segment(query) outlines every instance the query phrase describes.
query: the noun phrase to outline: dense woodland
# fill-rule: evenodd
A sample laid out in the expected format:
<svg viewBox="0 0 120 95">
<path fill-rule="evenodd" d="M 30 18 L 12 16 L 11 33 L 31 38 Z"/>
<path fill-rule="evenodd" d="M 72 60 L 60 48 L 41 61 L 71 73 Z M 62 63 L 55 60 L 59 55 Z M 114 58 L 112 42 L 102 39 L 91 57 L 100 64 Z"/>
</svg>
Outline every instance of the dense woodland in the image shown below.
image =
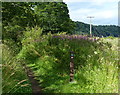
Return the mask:
<svg viewBox="0 0 120 95">
<path fill-rule="evenodd" d="M 71 20 L 68 13 L 69 13 L 69 11 L 66 4 L 62 2 L 57 2 L 51 3 L 53 2 L 37 3 L 19 3 L 12 2 L 10 3 L 2 3 L 2 11 L 3 19 L 2 17 L 3 27 L 3 39 L 5 39 L 9 38 L 14 40 L 15 41 L 20 41 L 20 40 L 22 37 L 22 31 L 25 30 L 26 27 L 32 27 L 37 26 L 42 28 L 43 29 L 43 33 L 47 33 L 51 31 L 53 33 L 63 32 L 67 32 L 67 34 L 85 34 L 89 35 L 89 25 L 81 22 L 75 22 Z M 100 26 L 94 26 L 93 29 L 93 35 L 96 36 L 102 36 L 106 37 L 107 36 L 111 36 L 118 37 L 119 34 L 118 29 L 120 27 L 113 25 L 107 26 L 98 25 Z"/>
<path fill-rule="evenodd" d="M 43 33 L 47 33 L 51 31 L 52 33 L 56 33 L 64 31 L 64 32 L 71 33 L 74 29 L 75 24 L 74 23 L 69 17 L 69 11 L 66 4 L 62 2 L 48 2 L 40 3 L 42 2 L 32 3 L 28 3 L 24 2 L 24 3 L 13 2 L 9 3 L 5 2 L 6 3 L 2 3 L 2 11 L 3 19 L 2 17 L 3 27 L 3 39 L 13 39 L 15 41 L 20 41 L 23 35 L 22 31 L 24 31 L 26 27 L 33 27 L 37 26 L 42 28 L 43 29 Z"/>
<path fill-rule="evenodd" d="M 120 27 L 115 25 L 93 25 L 92 28 L 92 33 L 94 36 L 103 37 L 101 36 L 105 37 L 109 36 L 118 37 L 119 35 L 119 33 Z M 77 22 L 79 21 L 75 22 L 76 23 L 76 27 L 74 32 L 72 33 L 79 34 L 83 34 L 84 36 L 84 34 L 88 35 L 90 30 L 89 29 L 90 25 L 88 24 L 82 23 L 84 22 Z"/>
<path fill-rule="evenodd" d="M 67 5 L 63 2 L 6 2 L 2 2 L 2 39 L 3 43 L 0 44 L 0 48 L 2 48 L 2 54 L 0 57 L 2 60 L 2 92 L 9 95 L 13 94 L 22 93 L 37 93 L 33 91 L 34 85 L 40 86 L 41 89 L 38 89 L 43 93 L 118 93 L 118 60 L 119 62 L 118 55 L 118 51 L 116 51 L 118 48 L 117 43 L 118 45 L 118 37 L 117 39 L 118 34 L 116 26 L 94 26 L 93 29 L 94 36 L 116 36 L 114 37 L 102 37 L 104 38 L 96 37 L 89 37 L 89 25 L 79 22 L 75 22 L 70 19 L 69 12 Z M 26 67 L 30 68 L 30 73 L 33 72 L 33 75 L 28 75 L 25 69 Z M 32 83 L 29 78 L 30 76 L 39 83 L 35 84 L 32 80 Z M 74 62 L 74 68 L 73 65 L 71 70 L 70 64 Z M 70 77 L 74 78 L 70 81 Z M 73 62 L 70 61 L 73 57 Z"/>
</svg>

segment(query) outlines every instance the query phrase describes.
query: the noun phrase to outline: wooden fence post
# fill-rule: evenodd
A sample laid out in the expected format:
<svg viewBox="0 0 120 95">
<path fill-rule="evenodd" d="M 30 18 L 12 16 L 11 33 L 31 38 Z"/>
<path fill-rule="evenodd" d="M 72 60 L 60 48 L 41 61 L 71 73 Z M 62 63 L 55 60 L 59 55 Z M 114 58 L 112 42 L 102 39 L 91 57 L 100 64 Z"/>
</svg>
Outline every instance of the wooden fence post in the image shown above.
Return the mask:
<svg viewBox="0 0 120 95">
<path fill-rule="evenodd" d="M 70 53 L 70 82 L 74 81 L 74 52 L 72 50 Z"/>
</svg>

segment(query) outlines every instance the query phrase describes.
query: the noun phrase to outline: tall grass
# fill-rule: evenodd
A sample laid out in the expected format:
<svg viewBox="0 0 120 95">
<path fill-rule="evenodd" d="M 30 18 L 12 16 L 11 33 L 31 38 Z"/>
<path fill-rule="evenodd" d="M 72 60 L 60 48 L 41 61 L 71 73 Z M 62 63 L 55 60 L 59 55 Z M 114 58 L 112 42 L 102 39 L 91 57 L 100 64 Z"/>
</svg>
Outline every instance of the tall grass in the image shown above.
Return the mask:
<svg viewBox="0 0 120 95">
<path fill-rule="evenodd" d="M 6 45 L 3 44 L 1 45 L 3 54 L 2 57 L 2 93 L 8 93 L 6 94 L 15 93 L 31 93 L 31 86 L 27 77 L 25 73 L 23 68 L 18 60 L 16 59 L 15 54 L 13 51 L 15 50 L 12 50 Z"/>
<path fill-rule="evenodd" d="M 52 34 L 45 35 L 41 35 L 42 31 L 41 29 L 36 28 L 25 32 L 23 42 L 22 40 L 23 47 L 21 51 L 18 56 L 18 58 L 24 60 L 25 63 L 30 67 L 31 67 L 34 72 L 36 76 L 36 79 L 39 80 L 43 89 L 43 92 L 60 93 L 118 93 L 118 59 L 115 58 L 119 56 L 117 55 L 115 50 L 113 49 L 112 48 L 114 44 L 111 44 L 106 42 L 102 40 L 101 39 L 97 41 L 97 40 L 90 39 L 86 37 L 79 36 L 77 37 L 65 35 L 57 35 L 53 36 Z M 69 83 L 69 70 L 70 56 L 70 52 L 71 50 L 75 52 L 74 65 L 75 63 L 75 73 L 74 80 L 75 78 L 75 83 Z M 40 35 L 35 35 L 38 34 Z"/>
<path fill-rule="evenodd" d="M 0 45 L 0 94 L 2 94 L 2 51 L 1 42 Z"/>
</svg>

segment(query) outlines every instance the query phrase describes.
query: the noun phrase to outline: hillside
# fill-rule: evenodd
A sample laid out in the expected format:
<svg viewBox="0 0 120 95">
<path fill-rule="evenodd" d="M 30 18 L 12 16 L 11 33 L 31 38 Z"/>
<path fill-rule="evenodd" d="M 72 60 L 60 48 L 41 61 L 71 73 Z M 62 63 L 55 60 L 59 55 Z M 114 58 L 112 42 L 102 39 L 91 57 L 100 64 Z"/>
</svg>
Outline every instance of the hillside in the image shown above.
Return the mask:
<svg viewBox="0 0 120 95">
<path fill-rule="evenodd" d="M 93 35 L 96 36 L 102 36 L 106 37 L 107 36 L 111 36 L 118 37 L 119 36 L 119 32 L 118 29 L 120 29 L 120 27 L 113 25 L 97 25 L 99 26 L 93 25 L 92 30 Z M 89 24 L 88 24 L 81 22 L 77 21 L 75 22 L 76 26 L 74 33 L 75 34 L 89 34 L 89 26 L 90 28 Z"/>
</svg>

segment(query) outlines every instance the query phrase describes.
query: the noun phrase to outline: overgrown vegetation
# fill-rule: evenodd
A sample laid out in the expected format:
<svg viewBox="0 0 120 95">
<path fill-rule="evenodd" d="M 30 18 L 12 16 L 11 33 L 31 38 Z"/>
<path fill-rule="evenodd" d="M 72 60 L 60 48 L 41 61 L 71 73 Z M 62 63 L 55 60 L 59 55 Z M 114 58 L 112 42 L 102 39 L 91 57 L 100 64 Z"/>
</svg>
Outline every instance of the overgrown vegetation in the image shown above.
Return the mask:
<svg viewBox="0 0 120 95">
<path fill-rule="evenodd" d="M 11 39 L 16 42 L 18 46 L 21 46 L 21 41 L 23 36 L 23 32 L 26 28 L 27 27 L 35 27 L 36 25 L 42 28 L 43 28 L 44 33 L 48 33 L 50 31 L 54 33 L 58 32 L 62 32 L 62 31 L 66 32 L 71 33 L 72 30 L 74 30 L 74 23 L 69 17 L 69 11 L 66 4 L 63 2 L 21 2 L 2 2 L 2 16 L 3 14 L 2 22 L 2 26 L 3 34 L 2 32 L 3 39 L 8 40 L 6 39 Z"/>
<path fill-rule="evenodd" d="M 36 79 L 40 81 L 41 85 L 42 88 L 43 86 L 43 92 L 47 92 L 56 93 L 60 92 L 61 93 L 117 93 L 118 89 L 118 62 L 117 55 L 111 48 L 112 45 L 108 43 L 105 43 L 101 40 L 90 40 L 90 38 L 76 35 L 71 36 L 63 34 L 56 34 L 52 35 L 49 33 L 48 35 L 44 35 L 38 36 L 42 33 L 41 29 L 36 30 L 36 27 L 35 29 L 31 29 L 25 32 L 24 36 L 24 40 L 22 41 L 23 45 L 23 47 L 21 51 L 18 56 L 18 59 L 22 59 L 29 67 L 31 67 L 34 72 L 36 76 Z M 74 76 L 76 83 L 69 83 L 69 68 L 70 58 L 69 60 L 71 50 L 75 52 L 75 56 L 74 60 L 75 66 L 75 76 Z"/>
<path fill-rule="evenodd" d="M 30 67 L 34 73 L 36 77 L 35 77 L 39 82 L 43 93 L 84 93 L 118 93 L 118 52 L 115 50 L 118 49 L 117 42 L 115 42 L 119 39 L 113 37 L 105 38 L 101 38 L 99 39 L 95 37 L 93 38 L 87 36 L 89 35 L 69 35 L 74 32 L 75 24 L 69 17 L 69 11 L 66 4 L 62 2 L 49 2 L 41 3 L 43 2 L 34 3 L 36 2 L 30 3 L 22 2 L 24 3 L 16 2 L 4 2 L 2 7 L 3 19 L 3 40 L 2 38 L 3 43 L 0 47 L 3 51 L 2 63 L 3 67 L 2 66 L 3 76 L 3 93 L 30 93 L 32 92 L 29 81 L 22 67 L 21 63 L 23 63 Z M 75 68 L 74 83 L 69 82 L 70 77 L 69 76 L 70 71 L 69 67 L 70 61 L 70 50 L 75 52 L 74 60 Z M 62 17 L 64 19 L 59 19 Z"/>
<path fill-rule="evenodd" d="M 15 51 L 11 49 L 6 45 L 3 45 L 3 43 L 0 47 L 2 47 L 2 53 L 3 51 L 2 58 L 2 93 L 6 94 L 5 93 L 11 94 L 9 93 L 30 93 L 32 92 L 30 82 L 29 84 L 29 79 L 28 79 L 26 74 L 25 73 L 24 69 L 19 61 L 19 60 L 16 59 L 15 55 Z"/>
</svg>

